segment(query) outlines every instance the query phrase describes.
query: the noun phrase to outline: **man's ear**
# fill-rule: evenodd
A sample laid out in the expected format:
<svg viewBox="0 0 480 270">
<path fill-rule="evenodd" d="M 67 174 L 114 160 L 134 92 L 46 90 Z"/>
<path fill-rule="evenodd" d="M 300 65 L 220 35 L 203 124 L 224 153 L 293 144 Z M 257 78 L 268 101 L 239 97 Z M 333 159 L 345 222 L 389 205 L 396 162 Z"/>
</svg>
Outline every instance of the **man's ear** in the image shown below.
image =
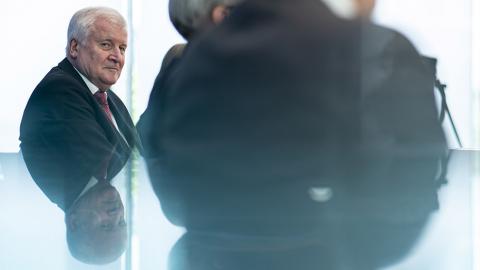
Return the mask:
<svg viewBox="0 0 480 270">
<path fill-rule="evenodd" d="M 211 16 L 212 21 L 214 24 L 218 24 L 223 21 L 226 16 L 228 16 L 229 12 L 229 8 L 227 6 L 223 5 L 217 5 L 212 9 Z"/>
<path fill-rule="evenodd" d="M 79 44 L 77 40 L 75 39 L 71 39 L 69 47 L 68 52 L 71 58 L 76 59 L 78 55 L 78 46 Z"/>
</svg>

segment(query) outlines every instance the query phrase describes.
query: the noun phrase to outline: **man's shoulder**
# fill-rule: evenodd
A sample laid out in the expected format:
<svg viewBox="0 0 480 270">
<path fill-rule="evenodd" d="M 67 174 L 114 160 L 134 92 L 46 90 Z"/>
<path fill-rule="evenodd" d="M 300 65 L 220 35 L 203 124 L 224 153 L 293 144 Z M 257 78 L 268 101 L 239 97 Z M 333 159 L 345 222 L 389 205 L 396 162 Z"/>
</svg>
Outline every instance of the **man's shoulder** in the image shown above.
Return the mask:
<svg viewBox="0 0 480 270">
<path fill-rule="evenodd" d="M 21 133 L 26 128 L 41 126 L 44 119 L 55 119 L 68 112 L 73 113 L 77 111 L 85 111 L 90 109 L 93 97 L 88 98 L 89 91 L 71 72 L 65 71 L 60 65 L 51 69 L 46 75 L 38 84 L 32 92 L 26 105 L 21 123 Z M 82 110 L 77 109 L 82 107 Z"/>
<path fill-rule="evenodd" d="M 80 88 L 85 88 L 75 75 L 59 66 L 55 66 L 50 70 L 40 82 L 37 87 L 38 88 L 48 86 L 48 89 L 55 90 L 58 86 L 58 88 L 62 88 L 66 86 L 70 86 Z"/>
<path fill-rule="evenodd" d="M 362 24 L 362 39 L 366 48 L 373 49 L 378 48 L 383 51 L 387 47 L 394 50 L 405 50 L 416 51 L 414 44 L 402 33 L 394 29 L 384 26 L 371 23 Z"/>
<path fill-rule="evenodd" d="M 169 49 L 165 55 L 163 60 L 162 63 L 162 70 L 165 66 L 166 67 L 172 62 L 177 59 L 181 58 L 181 57 L 186 46 L 185 42 L 181 44 L 176 44 Z"/>
<path fill-rule="evenodd" d="M 44 78 L 40 81 L 32 92 L 30 99 L 30 102 L 40 99 L 50 99 L 59 100 L 65 98 L 72 99 L 87 99 L 90 92 L 86 85 L 81 80 L 81 78 L 77 78 L 78 74 L 75 74 L 70 71 L 64 69 L 60 66 L 55 66 L 46 74 Z"/>
</svg>

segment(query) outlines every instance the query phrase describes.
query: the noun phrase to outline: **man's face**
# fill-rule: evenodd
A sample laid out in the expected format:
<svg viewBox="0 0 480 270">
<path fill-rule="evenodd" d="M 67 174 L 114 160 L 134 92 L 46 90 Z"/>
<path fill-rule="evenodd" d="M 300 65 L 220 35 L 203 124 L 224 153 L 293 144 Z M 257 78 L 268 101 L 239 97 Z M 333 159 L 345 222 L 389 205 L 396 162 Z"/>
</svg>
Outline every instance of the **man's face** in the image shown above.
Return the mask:
<svg viewBox="0 0 480 270">
<path fill-rule="evenodd" d="M 119 194 L 117 190 L 107 182 L 100 182 L 79 199 L 71 213 L 68 214 L 66 221 L 69 230 L 79 235 L 75 243 L 70 243 L 70 245 L 74 245 L 86 255 L 82 257 L 88 257 L 92 260 L 103 260 L 107 258 L 118 258 L 125 248 L 127 239 L 127 228 L 124 213 L 124 207 Z"/>
<path fill-rule="evenodd" d="M 124 207 L 119 194 L 117 190 L 107 182 L 100 182 L 85 194 L 76 207 L 76 211 L 77 217 L 85 227 L 91 231 L 95 231 L 100 233 L 105 232 L 121 231 L 126 228 L 124 212 Z"/>
<path fill-rule="evenodd" d="M 69 53 L 75 67 L 95 85 L 101 90 L 106 90 L 116 83 L 121 73 L 125 59 L 125 51 L 127 47 L 127 33 L 123 26 L 111 22 L 105 19 L 100 17 L 94 23 L 91 30 L 83 42 L 74 40 L 72 41 L 69 49 Z"/>
</svg>

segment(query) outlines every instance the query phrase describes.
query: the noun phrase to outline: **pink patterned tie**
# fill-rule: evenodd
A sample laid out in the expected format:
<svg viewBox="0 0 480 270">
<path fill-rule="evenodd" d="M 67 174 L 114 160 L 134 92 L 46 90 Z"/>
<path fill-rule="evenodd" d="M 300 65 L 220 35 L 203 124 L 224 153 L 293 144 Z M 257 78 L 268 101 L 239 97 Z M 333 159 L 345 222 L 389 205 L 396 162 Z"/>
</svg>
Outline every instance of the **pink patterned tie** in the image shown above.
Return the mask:
<svg viewBox="0 0 480 270">
<path fill-rule="evenodd" d="M 94 97 L 104 110 L 111 124 L 113 125 L 113 119 L 107 100 L 107 94 L 103 91 L 98 90 L 94 95 Z M 108 156 L 101 162 L 99 170 L 93 175 L 98 179 L 96 180 L 102 181 L 106 180 L 108 167 L 111 156 Z"/>
<path fill-rule="evenodd" d="M 109 108 L 109 106 L 107 100 L 107 96 L 106 92 L 98 90 L 94 95 L 95 98 L 100 105 L 101 105 L 105 112 L 110 122 L 113 124 L 113 119 L 112 114 Z"/>
</svg>

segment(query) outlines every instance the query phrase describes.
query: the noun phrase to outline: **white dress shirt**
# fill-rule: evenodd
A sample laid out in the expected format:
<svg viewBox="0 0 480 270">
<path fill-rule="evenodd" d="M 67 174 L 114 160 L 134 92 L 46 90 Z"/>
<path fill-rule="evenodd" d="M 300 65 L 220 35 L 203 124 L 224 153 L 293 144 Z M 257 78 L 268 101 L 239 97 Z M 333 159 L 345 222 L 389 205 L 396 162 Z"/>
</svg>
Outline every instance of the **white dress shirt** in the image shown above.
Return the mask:
<svg viewBox="0 0 480 270">
<path fill-rule="evenodd" d="M 85 187 L 79 195 L 74 202 L 74 205 L 78 199 L 82 196 L 89 190 L 98 183 L 98 179 L 96 179 L 93 175 Z M 81 73 L 75 68 L 75 69 L 81 77 L 93 95 L 94 94 L 99 90 L 97 86 L 96 86 Z M 124 140 L 123 134 L 119 131 L 117 123 L 112 113 L 112 117 L 113 123 L 115 127 L 119 132 L 119 133 Z"/>
</svg>

